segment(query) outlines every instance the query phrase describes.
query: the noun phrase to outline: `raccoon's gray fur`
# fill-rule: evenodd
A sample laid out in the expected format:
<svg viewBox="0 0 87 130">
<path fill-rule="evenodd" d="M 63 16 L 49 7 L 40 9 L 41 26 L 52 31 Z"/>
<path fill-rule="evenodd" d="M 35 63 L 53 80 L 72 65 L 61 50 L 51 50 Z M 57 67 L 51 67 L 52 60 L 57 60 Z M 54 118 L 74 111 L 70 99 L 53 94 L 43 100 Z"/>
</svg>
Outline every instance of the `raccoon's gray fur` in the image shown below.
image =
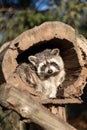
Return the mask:
<svg viewBox="0 0 87 130">
<path fill-rule="evenodd" d="M 25 74 L 20 74 L 20 76 L 22 79 L 26 79 L 26 81 L 28 81 L 31 85 L 32 86 L 36 88 L 36 91 L 38 91 L 42 93 L 42 98 L 56 98 L 57 90 L 57 88 L 61 85 L 65 78 L 65 74 L 64 63 L 61 56 L 59 54 L 59 49 L 55 48 L 57 49 L 50 50 L 52 49 L 47 49 L 43 51 L 32 56 L 29 56 L 28 58 L 30 63 L 28 64 L 24 63 L 19 67 L 21 68 L 25 68 L 20 72 Z M 21 69 L 17 69 L 18 71 Z"/>
</svg>

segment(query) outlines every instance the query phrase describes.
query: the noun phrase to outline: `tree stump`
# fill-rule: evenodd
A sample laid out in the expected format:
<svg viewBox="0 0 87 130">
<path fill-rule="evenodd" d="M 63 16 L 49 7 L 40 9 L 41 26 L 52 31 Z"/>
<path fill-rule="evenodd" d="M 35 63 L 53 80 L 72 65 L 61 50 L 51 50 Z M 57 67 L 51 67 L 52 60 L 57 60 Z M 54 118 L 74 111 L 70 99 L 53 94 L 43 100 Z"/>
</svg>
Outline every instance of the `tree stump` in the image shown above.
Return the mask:
<svg viewBox="0 0 87 130">
<path fill-rule="evenodd" d="M 17 88 L 21 90 L 26 90 L 31 94 L 34 99 L 42 104 L 49 106 L 48 108 L 53 110 L 54 112 L 54 108 L 60 107 L 63 108 L 64 114 L 64 115 L 63 119 L 66 120 L 65 115 L 64 107 L 60 106 L 70 103 L 81 103 L 82 101 L 80 98 L 80 97 L 83 93 L 83 91 L 87 81 L 87 40 L 82 36 L 76 33 L 76 31 L 70 26 L 61 22 L 46 22 L 38 26 L 37 26 L 34 28 L 24 32 L 15 39 L 12 41 L 10 43 L 3 56 L 2 65 L 2 70 L 6 83 L 7 83 L 13 86 L 13 85 Z M 51 100 L 53 99 L 44 100 L 40 100 L 39 95 L 34 95 L 36 94 L 34 89 L 29 86 L 30 85 L 27 86 L 15 72 L 17 66 L 21 63 L 26 62 L 27 64 L 28 57 L 29 55 L 33 55 L 46 49 L 47 48 L 51 48 L 51 49 L 55 48 L 59 48 L 60 52 L 60 54 L 62 57 L 64 61 L 65 68 L 66 74 L 65 81 L 64 81 L 62 86 L 63 88 L 63 93 L 62 95 L 64 99 L 57 99 Z M 60 110 L 61 109 L 57 110 L 60 111 Z M 48 105 L 50 104 L 51 106 Z"/>
</svg>

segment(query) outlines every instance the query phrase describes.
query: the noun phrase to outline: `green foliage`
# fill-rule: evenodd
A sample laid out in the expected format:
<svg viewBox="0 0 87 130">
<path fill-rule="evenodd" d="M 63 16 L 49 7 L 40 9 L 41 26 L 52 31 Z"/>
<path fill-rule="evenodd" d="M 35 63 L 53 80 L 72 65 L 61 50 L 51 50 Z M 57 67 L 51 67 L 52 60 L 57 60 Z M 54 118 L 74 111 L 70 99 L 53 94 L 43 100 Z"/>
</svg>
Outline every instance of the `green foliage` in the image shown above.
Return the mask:
<svg viewBox="0 0 87 130">
<path fill-rule="evenodd" d="M 3 43 L 13 39 L 21 33 L 24 32 L 24 31 L 34 27 L 35 26 L 36 26 L 46 21 L 61 21 L 70 25 L 76 28 L 79 28 L 81 24 L 82 15 L 80 14 L 82 14 L 84 9 L 87 9 L 87 2 L 83 3 L 78 0 L 71 0 L 73 1 L 65 2 L 61 2 L 59 6 L 55 9 L 49 10 L 43 12 L 39 12 L 32 10 L 31 10 L 28 8 L 27 8 L 24 10 L 18 10 L 10 9 L 6 11 L 3 12 L 5 12 L 3 16 L 3 14 L 1 11 L 0 16 L 0 34 L 1 32 L 4 36 L 2 40 L 1 42 L 0 40 L 0 44 L 4 44 Z"/>
<path fill-rule="evenodd" d="M 20 11 L 15 11 L 14 14 L 15 15 L 11 18 L 7 18 L 1 17 L 0 20 L 0 24 L 1 24 L 0 28 L 0 32 L 4 34 L 4 37 L 1 42 L 4 42 L 8 40 L 8 41 L 11 40 L 24 31 L 33 27 L 42 23 L 43 22 L 48 20 L 48 18 L 41 13 L 39 12 L 37 13 L 36 11 L 32 11 L 28 9 Z"/>
<path fill-rule="evenodd" d="M 80 0 L 74 0 L 76 1 L 71 0 L 73 1 L 67 2 L 64 6 L 64 7 L 66 11 L 64 13 L 64 17 L 62 17 L 62 21 L 66 23 L 75 27 L 79 27 L 81 23 L 81 21 L 82 15 L 81 15 L 83 11 L 83 9 L 87 7 L 87 3 L 82 3 L 78 1 Z"/>
<path fill-rule="evenodd" d="M 20 121 L 19 122 L 20 118 L 19 116 L 16 112 L 9 110 L 3 110 L 1 106 L 0 109 L 0 130 L 19 130 L 20 128 L 20 123 L 19 125 Z"/>
</svg>

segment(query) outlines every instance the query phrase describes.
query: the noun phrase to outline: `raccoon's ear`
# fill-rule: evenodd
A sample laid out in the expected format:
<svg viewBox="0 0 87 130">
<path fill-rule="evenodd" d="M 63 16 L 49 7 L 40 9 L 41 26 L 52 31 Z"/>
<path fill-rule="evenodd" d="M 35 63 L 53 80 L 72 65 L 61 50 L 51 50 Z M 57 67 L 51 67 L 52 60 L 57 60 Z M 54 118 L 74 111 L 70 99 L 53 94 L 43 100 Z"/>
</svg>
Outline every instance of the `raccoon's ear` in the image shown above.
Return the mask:
<svg viewBox="0 0 87 130">
<path fill-rule="evenodd" d="M 37 63 L 37 57 L 33 56 L 29 56 L 28 59 L 35 67 Z"/>
<path fill-rule="evenodd" d="M 51 53 L 51 54 L 55 56 L 55 55 L 59 55 L 59 51 L 60 52 L 58 48 L 56 48 L 52 50 Z"/>
</svg>

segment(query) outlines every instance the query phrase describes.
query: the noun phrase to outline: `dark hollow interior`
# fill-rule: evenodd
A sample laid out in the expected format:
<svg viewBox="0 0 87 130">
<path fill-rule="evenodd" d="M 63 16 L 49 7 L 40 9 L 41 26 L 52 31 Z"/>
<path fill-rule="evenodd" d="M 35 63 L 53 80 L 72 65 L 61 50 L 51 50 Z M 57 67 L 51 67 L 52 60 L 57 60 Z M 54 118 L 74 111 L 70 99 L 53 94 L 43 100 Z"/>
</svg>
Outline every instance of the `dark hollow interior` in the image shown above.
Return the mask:
<svg viewBox="0 0 87 130">
<path fill-rule="evenodd" d="M 53 38 L 55 39 L 52 39 L 48 41 L 42 41 L 30 47 L 28 47 L 30 48 L 24 51 L 21 51 L 19 47 L 19 50 L 18 48 L 19 54 L 17 58 L 18 65 L 19 64 L 24 62 L 28 62 L 28 57 L 29 55 L 33 55 L 44 50 L 44 49 L 51 48 L 49 49 L 58 48 L 60 50 L 60 54 L 64 61 L 65 69 L 66 73 L 66 77 L 64 83 L 63 81 L 63 86 L 66 87 L 74 83 L 77 79 L 78 78 L 81 71 L 81 67 L 78 61 L 78 59 L 75 49 L 74 51 L 74 47 L 73 44 L 69 41 L 65 39 L 61 39 L 63 40 L 57 38 Z"/>
</svg>

